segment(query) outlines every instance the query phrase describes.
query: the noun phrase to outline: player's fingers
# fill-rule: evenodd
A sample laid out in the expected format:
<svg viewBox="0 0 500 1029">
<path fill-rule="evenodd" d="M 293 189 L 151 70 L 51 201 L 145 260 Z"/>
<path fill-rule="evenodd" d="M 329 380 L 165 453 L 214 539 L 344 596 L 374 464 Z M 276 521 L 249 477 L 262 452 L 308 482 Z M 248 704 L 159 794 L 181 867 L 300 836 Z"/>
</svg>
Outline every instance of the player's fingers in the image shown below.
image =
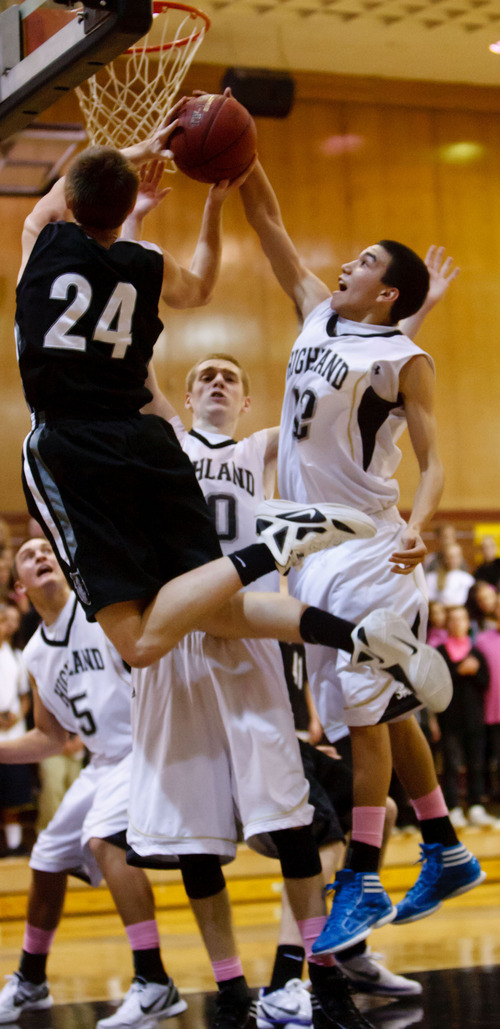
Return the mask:
<svg viewBox="0 0 500 1029">
<path fill-rule="evenodd" d="M 425 263 L 428 268 L 433 264 L 434 258 L 436 250 L 437 249 L 435 245 L 431 245 L 429 248 L 425 257 Z"/>
</svg>

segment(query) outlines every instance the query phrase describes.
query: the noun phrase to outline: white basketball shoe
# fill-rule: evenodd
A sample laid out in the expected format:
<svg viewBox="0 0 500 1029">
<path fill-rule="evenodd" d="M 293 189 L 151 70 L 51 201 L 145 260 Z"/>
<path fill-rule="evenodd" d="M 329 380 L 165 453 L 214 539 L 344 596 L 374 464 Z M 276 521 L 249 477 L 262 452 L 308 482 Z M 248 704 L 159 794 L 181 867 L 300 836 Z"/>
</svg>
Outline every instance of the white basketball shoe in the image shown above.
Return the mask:
<svg viewBox="0 0 500 1029">
<path fill-rule="evenodd" d="M 432 712 L 443 712 L 451 701 L 453 690 L 450 673 L 443 657 L 433 648 L 419 641 L 412 632 L 407 622 L 393 612 L 385 609 L 379 609 L 373 611 L 361 621 L 353 632 L 354 652 L 351 659 L 351 666 L 359 670 L 364 663 L 373 668 L 389 672 L 397 679 L 413 690 L 418 699 Z"/>
<path fill-rule="evenodd" d="M 180 996 L 176 987 L 170 978 L 168 984 L 160 984 L 146 981 L 139 977 L 135 977 L 120 1006 L 111 1016 L 101 1019 L 97 1022 L 96 1029 L 156 1029 L 157 1023 L 162 1020 L 179 1014 L 186 1010 L 187 1004 Z"/>
<path fill-rule="evenodd" d="M 260 503 L 256 510 L 256 531 L 261 540 L 266 543 L 281 574 L 285 574 L 293 567 L 298 567 L 306 556 L 314 552 L 336 546 L 351 540 L 374 537 L 377 529 L 372 519 L 364 513 L 345 505 L 322 503 L 308 505 L 279 500 L 271 500 Z"/>
<path fill-rule="evenodd" d="M 258 1029 L 273 1029 L 278 1026 L 282 1029 L 296 1029 L 296 1027 L 307 1027 L 307 1029 L 312 1026 L 312 1008 L 311 995 L 304 982 L 299 979 L 291 979 L 282 988 L 266 994 L 261 989 L 257 1005 L 256 1021 Z"/>
</svg>

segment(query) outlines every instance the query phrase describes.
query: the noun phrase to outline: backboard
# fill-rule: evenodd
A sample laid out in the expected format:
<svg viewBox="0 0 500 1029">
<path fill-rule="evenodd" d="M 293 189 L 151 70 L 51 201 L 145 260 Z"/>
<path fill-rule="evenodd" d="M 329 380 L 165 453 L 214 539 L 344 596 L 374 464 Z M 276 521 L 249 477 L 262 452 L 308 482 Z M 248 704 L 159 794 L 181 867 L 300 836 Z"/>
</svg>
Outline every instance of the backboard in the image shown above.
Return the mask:
<svg viewBox="0 0 500 1029">
<path fill-rule="evenodd" d="M 88 4 L 66 0 L 0 0 L 0 142 L 21 130 L 65 93 L 73 89 L 140 39 L 148 32 L 152 22 L 152 0 L 91 0 Z"/>
</svg>

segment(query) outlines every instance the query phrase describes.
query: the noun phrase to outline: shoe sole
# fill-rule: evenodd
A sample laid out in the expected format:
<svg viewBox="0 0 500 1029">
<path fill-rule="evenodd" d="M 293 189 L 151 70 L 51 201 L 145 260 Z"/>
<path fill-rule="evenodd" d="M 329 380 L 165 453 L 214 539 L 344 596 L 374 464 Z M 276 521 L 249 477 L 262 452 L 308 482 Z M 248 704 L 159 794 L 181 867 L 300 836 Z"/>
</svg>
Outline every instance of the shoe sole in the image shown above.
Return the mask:
<svg viewBox="0 0 500 1029">
<path fill-rule="evenodd" d="M 417 687 L 412 683 L 413 688 L 415 693 L 421 702 L 433 713 L 439 713 L 444 711 L 449 705 L 451 701 L 453 693 L 453 687 L 450 679 L 446 684 L 437 689 L 432 685 L 437 678 L 441 677 L 441 673 L 445 664 L 444 659 L 435 650 L 431 650 L 430 654 L 427 650 L 420 652 L 421 661 L 425 656 L 426 662 L 426 667 L 424 675 L 424 684 Z"/>
<path fill-rule="evenodd" d="M 339 953 L 364 940 L 369 936 L 372 930 L 385 925 L 393 921 L 397 914 L 397 908 L 393 905 L 391 911 L 364 929 L 359 933 L 351 937 L 340 945 L 330 947 L 320 950 L 316 950 L 313 944 L 313 954 L 321 956 L 327 954 L 334 954 Z"/>
<path fill-rule="evenodd" d="M 182 1013 L 187 1009 L 188 1005 L 185 1000 L 181 999 L 166 1009 L 157 1012 L 145 1013 L 143 1018 L 137 1019 L 134 1023 L 128 1022 L 117 1023 L 110 1027 L 107 1019 L 103 1019 L 96 1023 L 96 1029 L 131 1029 L 132 1026 L 138 1026 L 142 1029 L 150 1029 L 150 1027 L 156 1027 L 159 1021 L 170 1018 Z M 108 1016 L 109 1019 L 114 1016 Z"/>
<path fill-rule="evenodd" d="M 360 982 L 355 979 L 348 977 L 352 988 L 355 993 L 372 996 L 399 998 L 407 998 L 422 995 L 422 988 L 421 984 L 416 984 L 421 988 L 417 989 L 405 989 L 399 990 L 395 989 L 378 987 L 370 988 L 370 983 Z"/>
<path fill-rule="evenodd" d="M 357 538 L 372 538 L 376 533 L 376 526 L 372 519 L 361 511 L 346 505 L 319 502 L 315 504 L 302 504 L 279 500 L 265 501 L 258 506 L 255 513 L 256 518 L 280 518 L 285 525 L 300 524 L 294 522 L 292 517 L 295 511 L 297 515 L 302 511 L 317 509 L 329 521 L 342 523 L 339 525 L 333 525 L 326 530 L 326 534 L 337 534 L 340 542 Z M 314 530 L 316 524 L 304 520 L 303 527 Z M 321 532 L 320 536 L 324 538 L 325 534 Z"/>
<path fill-rule="evenodd" d="M 284 1029 L 297 1029 L 298 1026 L 301 1029 L 309 1029 L 312 1025 L 312 1019 L 306 1021 L 289 1019 L 285 1021 L 257 1018 L 256 1021 L 257 1029 L 274 1029 L 278 1026 Z"/>
<path fill-rule="evenodd" d="M 445 662 L 441 655 L 434 649 L 417 640 L 407 623 L 399 615 L 381 608 L 379 612 L 372 612 L 372 621 L 365 630 L 368 634 L 368 646 L 376 655 L 377 643 L 372 642 L 373 636 L 382 631 L 384 636 L 387 631 L 385 619 L 391 615 L 390 636 L 385 643 L 395 651 L 393 664 L 389 667 L 388 659 L 383 665 L 398 679 L 397 668 L 404 676 L 404 682 L 412 691 L 419 701 L 431 711 L 437 713 L 444 711 L 450 703 L 453 693 L 451 678 Z M 396 647 L 395 642 L 402 644 L 408 648 L 408 653 Z M 440 687 L 436 687 L 436 683 L 443 679 L 443 675 L 445 680 Z M 381 646 L 384 647 L 384 638 L 379 636 Z M 416 670 L 410 666 L 415 658 Z M 380 623 L 377 627 L 377 616 Z"/>
<path fill-rule="evenodd" d="M 23 1005 L 8 1014 L 2 1015 L 0 1013 L 0 1024 L 9 1024 L 16 1023 L 24 1011 L 44 1010 L 52 1007 L 54 1002 L 52 997 L 50 996 L 39 1001 Z"/>
<path fill-rule="evenodd" d="M 487 876 L 487 872 L 481 871 L 474 881 L 464 885 L 448 895 L 431 908 L 426 909 L 425 911 L 402 919 L 395 919 L 395 924 L 405 924 L 419 920 L 428 916 L 440 909 L 445 901 L 454 897 L 464 894 L 482 883 Z"/>
</svg>

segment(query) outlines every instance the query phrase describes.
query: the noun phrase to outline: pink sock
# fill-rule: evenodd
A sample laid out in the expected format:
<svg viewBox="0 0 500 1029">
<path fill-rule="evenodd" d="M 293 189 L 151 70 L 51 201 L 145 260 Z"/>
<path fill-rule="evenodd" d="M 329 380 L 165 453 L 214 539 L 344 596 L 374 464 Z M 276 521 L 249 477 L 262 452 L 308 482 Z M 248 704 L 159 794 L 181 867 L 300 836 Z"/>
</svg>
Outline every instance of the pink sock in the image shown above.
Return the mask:
<svg viewBox="0 0 500 1029">
<path fill-rule="evenodd" d="M 448 816 L 448 809 L 440 786 L 438 786 L 429 793 L 415 800 L 411 799 L 411 803 L 415 811 L 418 820 L 422 821 L 430 819 Z"/>
<path fill-rule="evenodd" d="M 31 954 L 49 954 L 51 946 L 56 930 L 46 930 L 33 926 L 26 922 L 25 924 L 23 943 L 23 950 Z"/>
<path fill-rule="evenodd" d="M 230 958 L 218 961 L 213 961 L 212 965 L 215 981 L 218 983 L 241 976 L 243 976 L 243 968 L 240 959 L 236 956 Z"/>
<path fill-rule="evenodd" d="M 383 833 L 386 811 L 386 807 L 367 807 L 357 806 L 353 808 L 352 819 L 352 840 L 364 843 L 380 849 L 382 843 Z"/>
<path fill-rule="evenodd" d="M 135 951 L 139 950 L 156 949 L 160 947 L 159 933 L 156 920 L 149 920 L 129 925 L 125 927 L 131 949 Z"/>
<path fill-rule="evenodd" d="M 323 929 L 327 920 L 327 915 L 322 915 L 299 921 L 297 923 L 302 939 L 307 961 L 320 965 L 327 966 L 334 966 L 335 960 L 333 955 L 313 955 L 312 950 L 312 945 Z"/>
</svg>

